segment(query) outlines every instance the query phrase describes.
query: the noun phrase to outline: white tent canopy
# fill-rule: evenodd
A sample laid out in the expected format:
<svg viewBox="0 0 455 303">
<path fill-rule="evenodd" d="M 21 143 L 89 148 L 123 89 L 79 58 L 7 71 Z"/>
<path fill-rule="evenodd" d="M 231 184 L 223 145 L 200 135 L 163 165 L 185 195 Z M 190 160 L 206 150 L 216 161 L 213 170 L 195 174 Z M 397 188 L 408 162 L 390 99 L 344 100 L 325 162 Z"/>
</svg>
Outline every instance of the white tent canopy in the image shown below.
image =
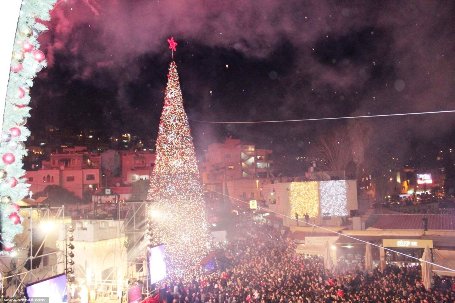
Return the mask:
<svg viewBox="0 0 455 303">
<path fill-rule="evenodd" d="M 448 276 L 455 277 L 455 251 L 449 250 L 447 250 L 433 249 L 433 253 L 434 263 L 446 267 L 444 268 L 436 266 L 433 266 L 433 272 L 438 275 L 443 276 Z M 453 270 L 448 270 L 451 269 Z"/>
<path fill-rule="evenodd" d="M 422 273 L 422 282 L 426 290 L 427 290 L 431 289 L 432 281 L 432 277 L 433 273 L 432 272 L 431 255 L 430 248 L 426 247 L 422 256 L 421 265 Z"/>
<path fill-rule="evenodd" d="M 373 268 L 373 262 L 372 251 L 372 247 L 370 243 L 367 243 L 365 247 L 365 270 L 367 271 L 371 271 Z"/>
</svg>

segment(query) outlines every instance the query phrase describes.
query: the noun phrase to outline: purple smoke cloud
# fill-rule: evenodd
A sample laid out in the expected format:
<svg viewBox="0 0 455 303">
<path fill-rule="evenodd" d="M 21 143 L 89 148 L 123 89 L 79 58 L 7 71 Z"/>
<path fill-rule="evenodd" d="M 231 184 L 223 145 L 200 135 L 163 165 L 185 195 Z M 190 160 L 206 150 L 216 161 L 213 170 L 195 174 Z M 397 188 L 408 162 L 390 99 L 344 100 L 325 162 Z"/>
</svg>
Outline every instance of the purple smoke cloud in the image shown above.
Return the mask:
<svg viewBox="0 0 455 303">
<path fill-rule="evenodd" d="M 173 35 L 179 43 L 176 56 L 185 63 L 202 48 L 205 56 L 199 56 L 197 65 L 208 59 L 214 73 L 219 76 L 224 62 L 215 60 L 209 56 L 219 52 L 235 54 L 245 62 L 259 62 L 254 67 L 265 66 L 256 89 L 242 84 L 214 83 L 210 75 L 186 69 L 181 70 L 188 99 L 190 116 L 223 120 L 235 117 L 243 120 L 280 119 L 425 111 L 453 109 L 455 93 L 455 58 L 454 3 L 449 1 L 346 1 L 263 0 L 259 1 L 235 0 L 230 1 L 146 0 L 67 0 L 60 1 L 52 13 L 51 30 L 41 38 L 52 70 L 57 65 L 71 65 L 72 80 L 91 81 L 94 85 L 107 86 L 100 78 L 99 73 L 108 74 L 112 85 L 118 87 L 114 100 L 124 114 L 135 115 L 135 119 L 145 124 L 151 116 L 147 111 L 141 112 L 136 105 L 132 105 L 131 83 L 143 81 L 144 74 L 144 56 L 154 58 L 155 62 L 165 62 L 171 60 L 165 39 Z M 442 134 L 452 130 L 455 122 L 452 114 L 416 118 L 382 120 L 365 127 L 366 132 L 379 145 L 385 142 L 396 144 L 397 149 L 408 149 L 402 136 L 428 138 L 434 135 L 435 128 Z M 268 64 L 287 50 L 289 54 L 281 62 L 282 68 Z M 221 88 L 226 92 L 245 90 L 244 94 L 219 96 Z M 292 126 L 298 135 L 304 128 L 312 130 L 317 126 Z M 229 106 L 229 99 L 244 98 L 243 102 Z M 57 61 L 57 54 L 65 54 L 66 62 Z M 159 112 L 162 96 L 156 100 L 155 110 Z M 201 127 L 201 132 L 212 133 L 208 126 Z M 228 130 L 235 132 L 239 129 L 229 125 Z M 322 127 L 327 132 L 333 125 Z M 208 66 L 204 72 L 211 74 Z M 357 131 L 351 131 L 352 136 L 356 136 Z M 148 73 L 155 73 L 149 66 Z M 253 133 L 261 131 L 248 129 Z"/>
</svg>

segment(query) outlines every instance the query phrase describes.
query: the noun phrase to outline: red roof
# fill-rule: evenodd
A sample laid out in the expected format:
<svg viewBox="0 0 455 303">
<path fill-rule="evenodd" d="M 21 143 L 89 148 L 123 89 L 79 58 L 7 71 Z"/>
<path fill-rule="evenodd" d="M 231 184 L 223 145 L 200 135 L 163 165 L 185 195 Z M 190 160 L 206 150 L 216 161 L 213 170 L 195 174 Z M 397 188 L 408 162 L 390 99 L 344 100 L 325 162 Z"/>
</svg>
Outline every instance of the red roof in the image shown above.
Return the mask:
<svg viewBox="0 0 455 303">
<path fill-rule="evenodd" d="M 389 214 L 387 215 L 378 215 L 378 219 L 373 224 L 371 227 L 381 229 L 423 229 L 423 218 L 428 218 L 428 230 L 455 230 L 455 215 L 441 214 L 411 214 L 395 215 Z"/>
</svg>

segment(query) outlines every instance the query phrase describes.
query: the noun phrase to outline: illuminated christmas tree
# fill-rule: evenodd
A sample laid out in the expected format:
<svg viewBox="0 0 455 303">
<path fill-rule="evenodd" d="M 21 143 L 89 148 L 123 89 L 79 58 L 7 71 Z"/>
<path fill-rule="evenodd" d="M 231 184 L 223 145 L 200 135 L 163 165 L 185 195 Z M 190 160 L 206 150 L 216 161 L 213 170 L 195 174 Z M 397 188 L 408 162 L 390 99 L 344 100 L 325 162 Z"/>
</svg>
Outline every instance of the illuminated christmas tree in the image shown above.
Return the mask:
<svg viewBox="0 0 455 303">
<path fill-rule="evenodd" d="M 148 192 L 147 199 L 150 203 L 149 215 L 152 223 L 153 244 L 165 244 L 168 267 L 168 272 L 179 276 L 194 273 L 195 268 L 199 268 L 199 262 L 206 254 L 210 246 L 201 182 L 196 160 L 193 142 L 186 113 L 183 106 L 183 100 L 179 82 L 176 63 L 172 61 L 169 68 L 168 81 L 165 93 L 164 106 L 160 121 L 156 149 L 156 160 L 154 169 L 150 177 L 150 187 Z"/>
</svg>

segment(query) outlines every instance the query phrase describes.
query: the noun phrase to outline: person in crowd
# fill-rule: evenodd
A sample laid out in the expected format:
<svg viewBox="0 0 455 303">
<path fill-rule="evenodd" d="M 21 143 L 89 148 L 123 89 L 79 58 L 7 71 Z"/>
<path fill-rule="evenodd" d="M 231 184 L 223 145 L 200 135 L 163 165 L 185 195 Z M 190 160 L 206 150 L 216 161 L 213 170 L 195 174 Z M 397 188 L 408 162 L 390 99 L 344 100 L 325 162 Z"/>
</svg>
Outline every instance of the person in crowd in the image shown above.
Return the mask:
<svg viewBox="0 0 455 303">
<path fill-rule="evenodd" d="M 227 265 L 221 269 L 206 273 L 198 273 L 190 279 L 182 279 L 168 280 L 160 293 L 167 295 L 160 297 L 161 302 L 178 303 L 306 303 L 332 303 L 339 302 L 362 303 L 372 302 L 391 303 L 414 302 L 418 303 L 455 302 L 454 281 L 449 278 L 434 277 L 434 287 L 426 290 L 420 280 L 420 267 L 403 267 L 389 266 L 382 272 L 376 269 L 368 273 L 359 269 L 338 273 L 325 271 L 323 259 L 317 256 L 304 255 L 296 253 L 295 245 L 274 227 L 264 224 L 256 224 L 244 222 L 242 227 L 246 234 L 240 239 L 230 241 L 223 250 L 223 256 Z"/>
</svg>

